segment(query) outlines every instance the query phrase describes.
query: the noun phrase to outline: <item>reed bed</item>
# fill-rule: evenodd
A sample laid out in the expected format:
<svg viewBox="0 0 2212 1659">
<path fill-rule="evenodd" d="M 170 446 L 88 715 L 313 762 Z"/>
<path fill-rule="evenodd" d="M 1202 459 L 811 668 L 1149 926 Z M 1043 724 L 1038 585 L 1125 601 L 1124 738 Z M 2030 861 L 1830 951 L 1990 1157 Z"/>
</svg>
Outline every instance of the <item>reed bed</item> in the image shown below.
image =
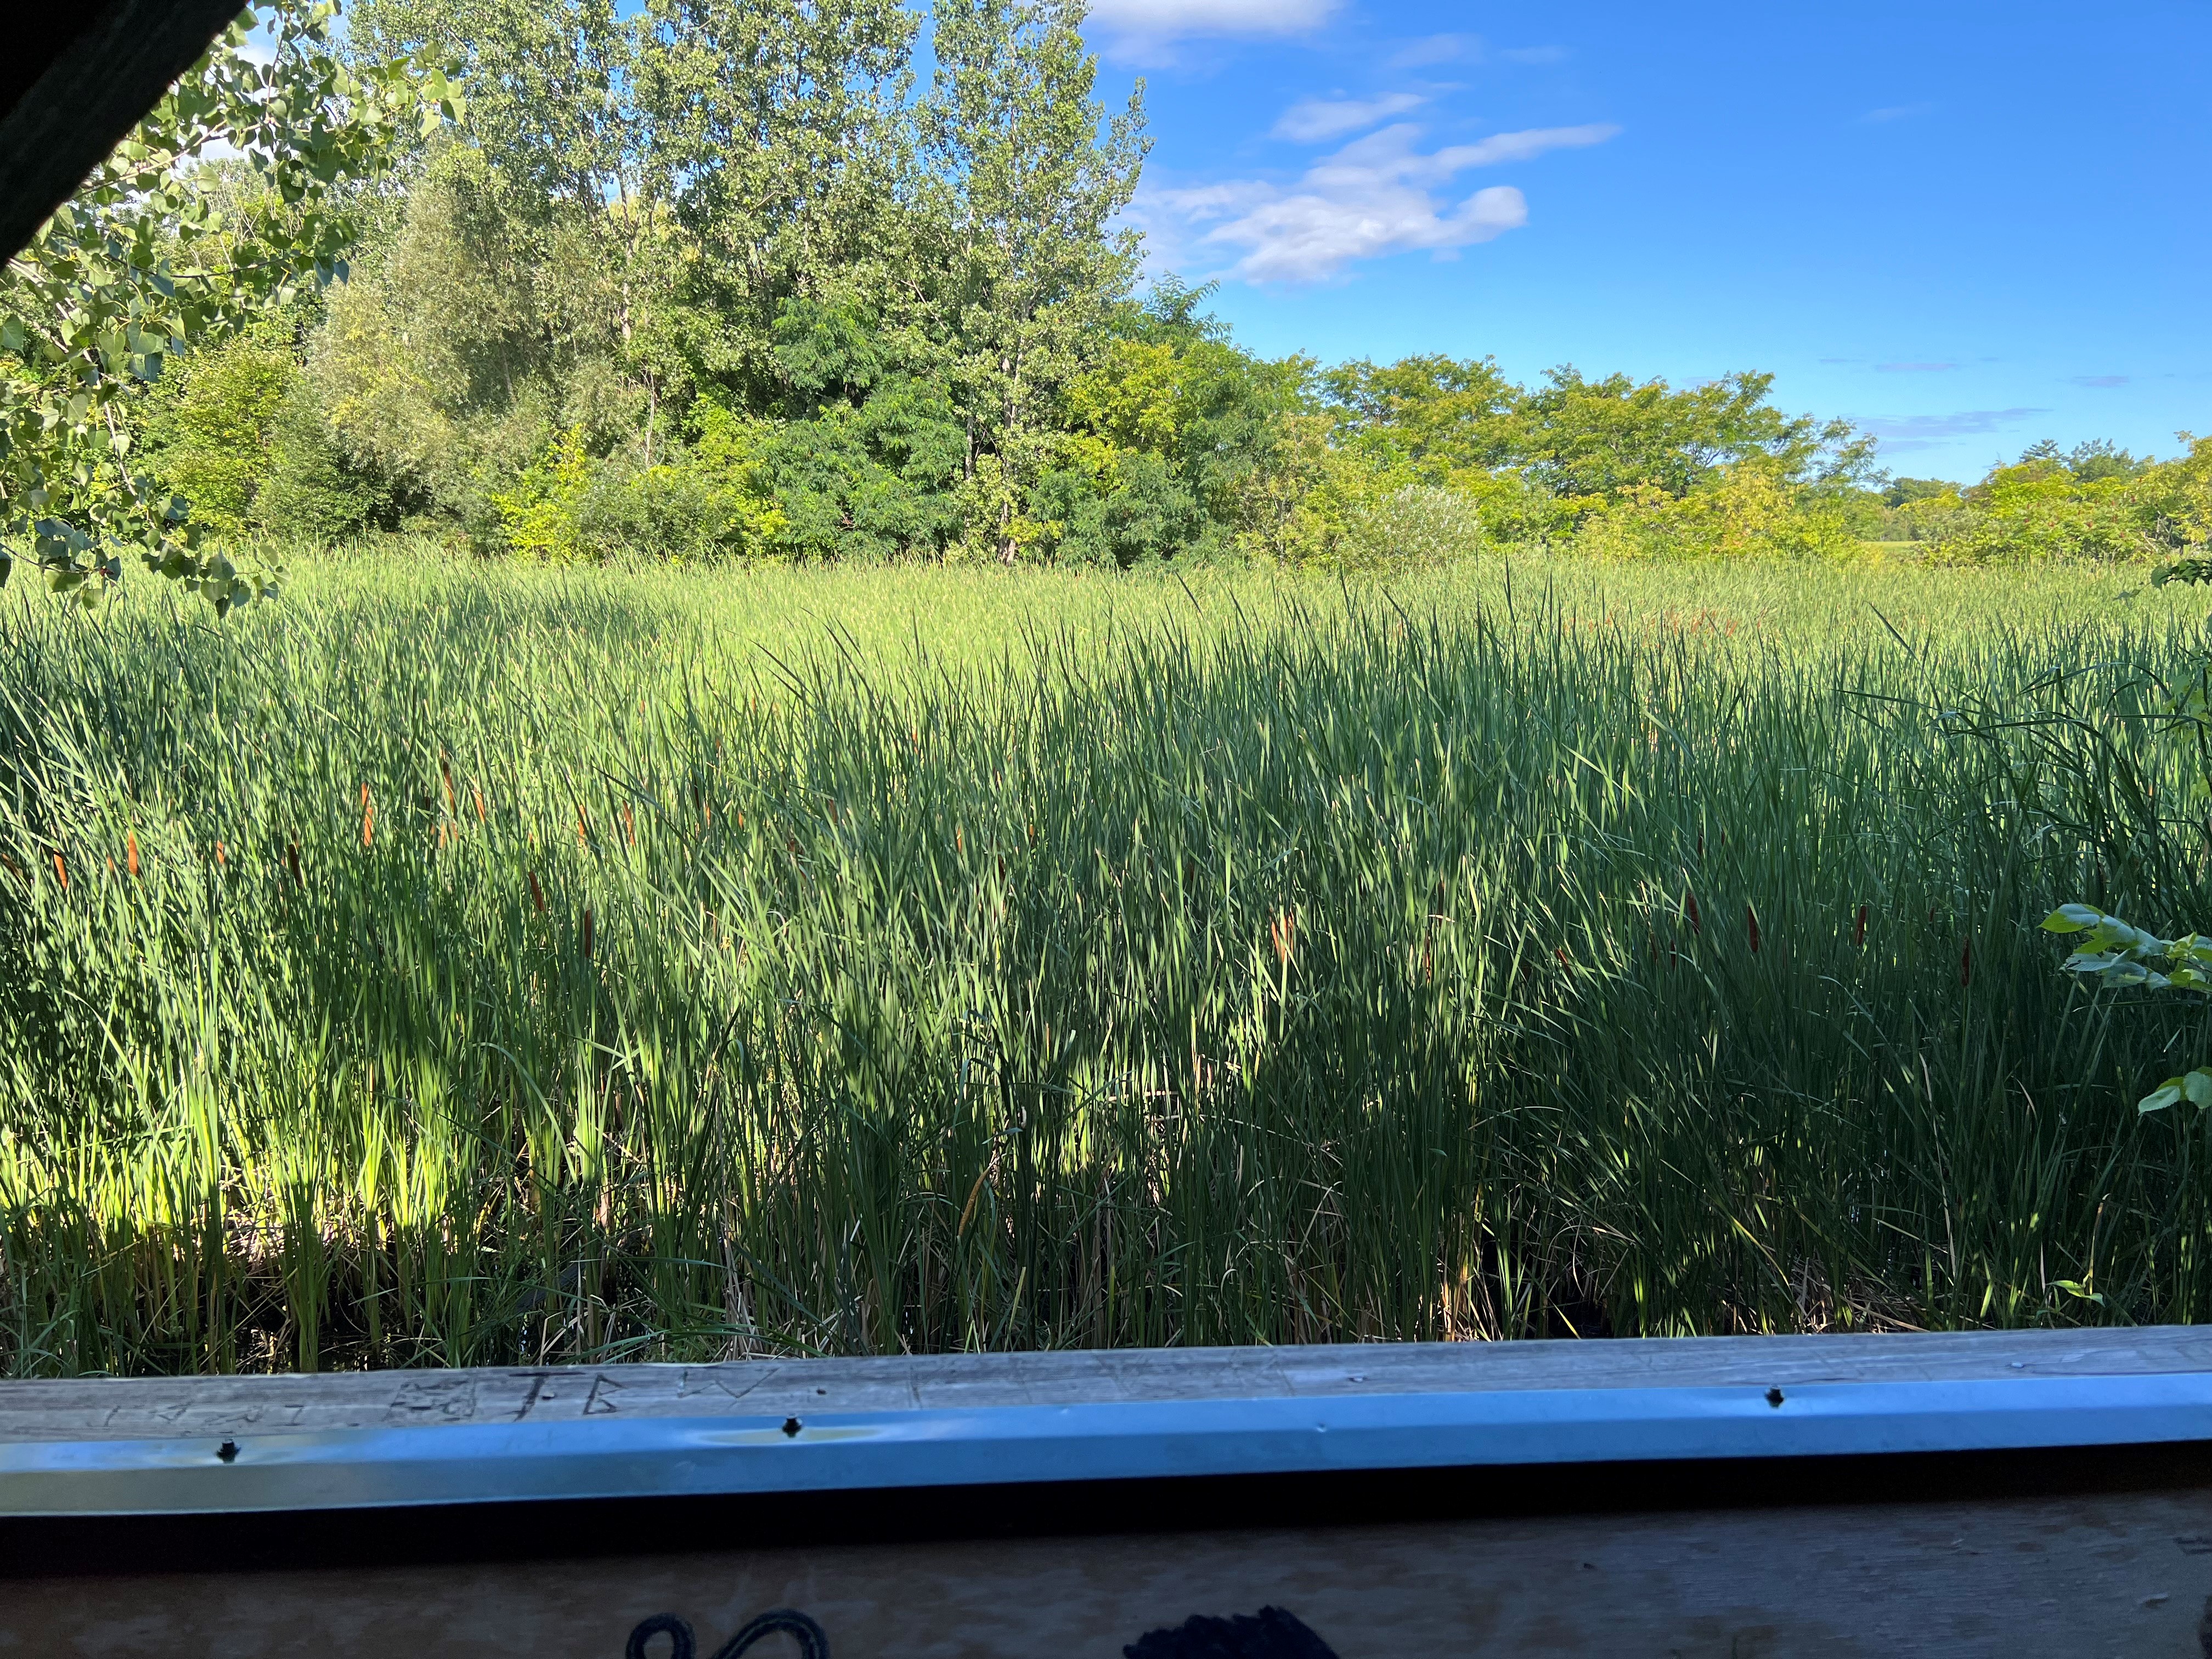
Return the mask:
<svg viewBox="0 0 2212 1659">
<path fill-rule="evenodd" d="M 217 623 L 147 588 L 90 618 L 18 593 L 0 603 L 0 1372 L 24 1375 L 722 1358 L 726 1355 L 2191 1320 L 2212 1313 L 2205 1122 L 2193 1108 L 2141 1118 L 2136 1097 L 2212 1047 L 2197 1006 L 2093 994 L 2064 980 L 2033 922 L 2059 901 L 2087 896 L 2160 928 L 2209 919 L 2195 749 L 2158 716 L 2204 649 L 2202 609 L 2102 574 L 1589 569 L 1492 561 L 1364 588 L 1241 577 L 1114 580 L 947 571 L 532 573 L 391 552 L 313 566 L 288 600 Z"/>
</svg>

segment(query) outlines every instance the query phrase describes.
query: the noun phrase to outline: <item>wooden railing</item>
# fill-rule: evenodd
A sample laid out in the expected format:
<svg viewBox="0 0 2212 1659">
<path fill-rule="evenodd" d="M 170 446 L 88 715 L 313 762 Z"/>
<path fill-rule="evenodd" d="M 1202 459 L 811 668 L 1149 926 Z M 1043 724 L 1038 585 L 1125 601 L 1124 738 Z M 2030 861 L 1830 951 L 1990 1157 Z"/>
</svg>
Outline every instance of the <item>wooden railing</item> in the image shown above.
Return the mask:
<svg viewBox="0 0 2212 1659">
<path fill-rule="evenodd" d="M 715 1364 L 0 1384 L 0 1652 L 567 1655 L 680 1659 L 684 1652 L 1054 1655 L 1573 1653 L 2212 1653 L 2212 1331 L 2154 1330 L 760 1360 Z"/>
</svg>

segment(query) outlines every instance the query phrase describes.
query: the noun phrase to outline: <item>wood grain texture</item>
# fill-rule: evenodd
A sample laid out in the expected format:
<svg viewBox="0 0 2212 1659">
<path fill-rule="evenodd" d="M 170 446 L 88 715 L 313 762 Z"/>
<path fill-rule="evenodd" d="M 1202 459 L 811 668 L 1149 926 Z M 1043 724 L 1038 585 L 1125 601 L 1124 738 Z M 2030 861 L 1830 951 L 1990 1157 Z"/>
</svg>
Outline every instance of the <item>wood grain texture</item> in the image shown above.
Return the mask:
<svg viewBox="0 0 2212 1659">
<path fill-rule="evenodd" d="M 0 1440 L 119 1439 L 612 1417 L 778 1417 L 823 1411 L 874 1412 L 1111 1401 L 1266 1398 L 1493 1390 L 1929 1381 L 2196 1372 L 2212 1370 L 2212 1329 L 2172 1327 L 2113 1330 L 1127 1351 L 805 1360 L 763 1359 L 717 1364 L 350 1373 L 333 1376 L 0 1382 Z"/>
<path fill-rule="evenodd" d="M 479 1659 L 490 1653 L 545 1659 L 617 1659 L 639 1620 L 665 1612 L 688 1620 L 708 1654 L 758 1612 L 793 1606 L 822 1623 L 837 1659 L 1113 1659 L 1146 1630 L 1277 1604 L 1298 1616 L 1346 1659 L 1427 1655 L 1590 1655 L 1764 1659 L 1770 1656 L 2195 1656 L 2212 1651 L 2199 1634 L 2212 1594 L 2212 1495 L 2166 1492 L 1995 1502 L 1429 1522 L 1425 1524 L 721 1552 L 520 1564 L 15 1582 L 0 1596 L 0 1654 L 58 1659 L 289 1658 L 307 1653 L 335 1659 Z M 786 1659 L 793 1650 L 780 1637 L 754 1650 L 757 1659 Z"/>
</svg>

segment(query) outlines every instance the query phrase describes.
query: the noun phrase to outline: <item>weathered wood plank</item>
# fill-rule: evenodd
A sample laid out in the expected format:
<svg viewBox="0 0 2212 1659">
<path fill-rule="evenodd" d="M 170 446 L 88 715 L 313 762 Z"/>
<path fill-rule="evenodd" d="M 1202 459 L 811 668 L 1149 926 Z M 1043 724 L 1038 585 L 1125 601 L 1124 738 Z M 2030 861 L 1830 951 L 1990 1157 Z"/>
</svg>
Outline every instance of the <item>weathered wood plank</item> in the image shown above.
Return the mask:
<svg viewBox="0 0 2212 1659">
<path fill-rule="evenodd" d="M 646 1557 L 328 1571 L 62 1578 L 0 1585 L 0 1652 L 122 1659 L 144 1655 L 409 1659 L 618 1659 L 640 1620 L 668 1613 L 690 1622 L 708 1654 L 763 1609 L 793 1607 L 819 1623 L 836 1659 L 1115 1659 L 1141 1635 L 1189 1619 L 1288 1609 L 1342 1659 L 1425 1655 L 1679 1656 L 1680 1659 L 1777 1659 L 1780 1656 L 2184 1656 L 2212 1650 L 2200 1634 L 2212 1597 L 2212 1498 L 2157 1492 L 1985 1503 L 1428 1522 L 1425 1524 L 693 1553 Z M 788 1659 L 797 1648 L 776 1636 L 753 1650 L 756 1659 Z"/>
<path fill-rule="evenodd" d="M 131 1380 L 29 1380 L 0 1383 L 0 1442 L 115 1440 L 263 1432 L 311 1432 L 437 1425 L 741 1415 L 750 1417 L 1117 1402 L 1299 1398 L 1523 1389 L 1797 1386 L 1819 1382 L 1966 1382 L 2016 1377 L 2134 1376 L 2212 1371 L 2212 1329 L 2172 1327 L 2143 1329 L 1474 1344 L 1393 1345 L 745 1361 L 721 1364 Z"/>
</svg>

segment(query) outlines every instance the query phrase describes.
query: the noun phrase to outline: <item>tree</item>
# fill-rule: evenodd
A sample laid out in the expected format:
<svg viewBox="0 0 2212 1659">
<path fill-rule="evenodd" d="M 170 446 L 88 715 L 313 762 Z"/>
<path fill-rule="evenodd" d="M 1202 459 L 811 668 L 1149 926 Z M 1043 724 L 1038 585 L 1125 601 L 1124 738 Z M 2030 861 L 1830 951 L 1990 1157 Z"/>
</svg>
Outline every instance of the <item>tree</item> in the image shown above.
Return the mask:
<svg viewBox="0 0 2212 1659">
<path fill-rule="evenodd" d="M 650 135 L 653 174 L 694 251 L 684 264 L 674 339 L 699 376 L 740 401 L 765 406 L 790 390 L 778 373 L 775 328 L 787 301 L 841 301 L 882 319 L 888 283 L 906 240 L 900 205 L 910 191 L 913 145 L 906 107 L 917 17 L 894 0 L 650 0 L 637 36 L 636 98 Z"/>
<path fill-rule="evenodd" d="M 1638 486 L 1654 486 L 1674 497 L 1683 496 L 1724 465 L 1760 456 L 1793 483 L 1845 483 L 1871 469 L 1874 447 L 1844 422 L 1786 416 L 1768 401 L 1772 375 L 1740 372 L 1676 392 L 1659 379 L 1639 384 L 1620 374 L 1593 382 L 1569 366 L 1547 372 L 1545 384 L 1522 398 L 1515 449 L 1529 474 L 1559 496 L 1607 496 Z"/>
<path fill-rule="evenodd" d="M 248 29 L 265 20 L 250 9 L 9 264 L 0 282 L 0 537 L 27 537 L 54 591 L 90 599 L 119 576 L 122 549 L 135 549 L 149 568 L 185 582 L 224 611 L 256 592 L 226 556 L 202 550 L 187 500 L 155 493 L 130 458 L 130 404 L 173 356 L 223 338 L 303 282 L 327 283 L 341 276 L 357 228 L 342 188 L 387 163 L 399 135 L 460 118 L 459 98 L 440 73 L 423 74 L 404 61 L 349 69 L 330 52 L 331 4 L 307 9 L 286 1 L 267 14 L 268 62 L 247 53 Z M 242 155 L 262 188 L 237 214 L 217 210 L 222 171 L 207 165 L 220 146 Z M 0 580 L 13 563 L 0 543 Z"/>
<path fill-rule="evenodd" d="M 915 267 L 927 334 L 945 352 L 945 372 L 965 426 L 963 514 L 975 541 L 1010 564 L 1040 531 L 1026 511 L 1028 489 L 1054 461 L 1054 425 L 1062 390 L 1095 361 L 1114 307 L 1133 285 L 1141 257 L 1137 232 L 1111 227 L 1133 195 L 1149 143 L 1144 135 L 1143 82 L 1138 82 L 1126 110 L 1102 127 L 1103 106 L 1093 96 L 1097 66 L 1079 34 L 1085 13 L 1079 0 L 942 0 L 933 10 L 934 82 L 920 112 L 925 174 L 921 191 L 925 258 Z"/>
<path fill-rule="evenodd" d="M 1516 418 L 1523 394 L 1491 358 L 1461 362 L 1444 356 L 1412 356 L 1382 368 L 1365 360 L 1343 364 L 1323 375 L 1324 396 L 1338 413 L 1341 429 L 1349 440 L 1370 440 L 1405 458 L 1431 483 L 1443 483 L 1470 471 L 1492 471 L 1516 461 L 1522 433 Z"/>
<path fill-rule="evenodd" d="M 1267 362 L 1235 345 L 1225 325 L 1197 312 L 1213 288 L 1189 288 L 1170 276 L 1160 280 L 1142 304 L 1126 301 L 1114 307 L 1108 340 L 1091 367 L 1068 384 L 1056 424 L 1062 429 L 1053 462 L 1030 488 L 1030 516 L 1043 531 L 1039 541 L 1057 556 L 1126 566 L 1150 556 L 1174 556 L 1211 536 L 1218 540 L 1273 528 L 1272 491 L 1284 461 L 1285 417 L 1304 407 L 1311 364 L 1303 357 Z"/>
</svg>

